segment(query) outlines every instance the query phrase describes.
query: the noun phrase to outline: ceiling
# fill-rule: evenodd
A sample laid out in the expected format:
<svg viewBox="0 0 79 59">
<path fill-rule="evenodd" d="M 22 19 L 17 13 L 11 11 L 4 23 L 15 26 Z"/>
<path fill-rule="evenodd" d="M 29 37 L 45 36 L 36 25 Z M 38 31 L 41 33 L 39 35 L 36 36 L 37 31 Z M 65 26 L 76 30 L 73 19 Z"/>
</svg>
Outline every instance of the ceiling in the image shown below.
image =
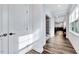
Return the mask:
<svg viewBox="0 0 79 59">
<path fill-rule="evenodd" d="M 69 6 L 71 5 L 67 4 L 47 4 L 46 3 L 45 8 L 50 11 L 52 15 L 57 17 L 58 16 L 63 16 L 67 14 Z"/>
</svg>

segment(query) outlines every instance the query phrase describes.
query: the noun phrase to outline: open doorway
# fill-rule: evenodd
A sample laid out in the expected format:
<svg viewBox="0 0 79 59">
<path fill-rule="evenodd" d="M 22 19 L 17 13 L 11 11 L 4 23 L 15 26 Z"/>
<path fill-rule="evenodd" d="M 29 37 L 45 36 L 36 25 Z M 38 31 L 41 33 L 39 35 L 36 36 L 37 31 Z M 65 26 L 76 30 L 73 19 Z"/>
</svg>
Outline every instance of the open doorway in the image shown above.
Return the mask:
<svg viewBox="0 0 79 59">
<path fill-rule="evenodd" d="M 50 26 L 49 28 L 50 24 L 50 18 L 47 14 L 46 17 L 46 36 L 48 39 L 50 32 Z"/>
<path fill-rule="evenodd" d="M 66 22 L 55 22 L 55 29 L 54 27 L 55 31 L 55 33 L 54 31 L 55 35 L 58 35 L 59 32 L 62 32 L 63 37 L 66 38 Z"/>
</svg>

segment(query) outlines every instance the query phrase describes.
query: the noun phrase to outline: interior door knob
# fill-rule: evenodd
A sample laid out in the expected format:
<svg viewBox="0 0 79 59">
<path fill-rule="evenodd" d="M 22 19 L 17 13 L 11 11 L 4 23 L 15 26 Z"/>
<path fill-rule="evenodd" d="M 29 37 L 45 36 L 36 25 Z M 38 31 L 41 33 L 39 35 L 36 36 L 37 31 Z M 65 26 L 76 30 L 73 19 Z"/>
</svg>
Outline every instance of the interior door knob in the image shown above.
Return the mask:
<svg viewBox="0 0 79 59">
<path fill-rule="evenodd" d="M 15 35 L 15 33 L 9 33 L 9 35 Z"/>
<path fill-rule="evenodd" d="M 2 37 L 6 37 L 7 35 L 7 33 L 6 33 L 2 35 Z"/>
<path fill-rule="evenodd" d="M 3 36 L 1 35 L 0 35 L 1 38 Z"/>
</svg>

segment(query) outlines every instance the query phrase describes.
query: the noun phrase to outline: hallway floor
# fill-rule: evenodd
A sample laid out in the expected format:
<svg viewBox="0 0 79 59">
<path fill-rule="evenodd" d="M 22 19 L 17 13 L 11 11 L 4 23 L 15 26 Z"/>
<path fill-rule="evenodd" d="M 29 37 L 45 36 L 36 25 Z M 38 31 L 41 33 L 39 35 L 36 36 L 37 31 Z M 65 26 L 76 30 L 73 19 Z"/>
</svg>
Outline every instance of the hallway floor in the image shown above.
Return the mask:
<svg viewBox="0 0 79 59">
<path fill-rule="evenodd" d="M 69 40 L 63 36 L 63 32 L 62 31 L 58 31 L 55 37 L 48 40 L 45 46 L 44 45 L 44 49 L 43 54 L 76 54 L 76 52 L 72 46 Z"/>
<path fill-rule="evenodd" d="M 76 52 L 68 39 L 63 36 L 63 32 L 62 31 L 58 31 L 55 37 L 47 40 L 46 45 L 44 47 L 44 52 L 43 50 L 42 54 L 76 54 Z M 41 54 L 33 50 L 30 51 L 26 54 Z"/>
</svg>

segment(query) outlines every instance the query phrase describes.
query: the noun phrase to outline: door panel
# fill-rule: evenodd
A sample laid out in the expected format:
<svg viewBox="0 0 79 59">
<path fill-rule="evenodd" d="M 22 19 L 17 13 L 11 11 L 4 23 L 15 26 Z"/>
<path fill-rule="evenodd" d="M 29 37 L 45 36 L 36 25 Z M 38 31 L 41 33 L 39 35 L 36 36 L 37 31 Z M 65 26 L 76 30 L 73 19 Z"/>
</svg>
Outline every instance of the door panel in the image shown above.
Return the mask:
<svg viewBox="0 0 79 59">
<path fill-rule="evenodd" d="M 18 39 L 16 34 L 17 34 L 15 31 L 15 25 L 16 27 L 15 22 L 15 11 L 14 6 L 16 5 L 9 5 L 9 52 L 10 54 L 14 54 L 17 53 L 18 47 Z"/>
<path fill-rule="evenodd" d="M 8 39 L 9 41 L 8 36 L 8 5 L 2 5 L 2 41 L 3 45 L 2 43 L 3 47 L 3 54 L 9 53 L 8 50 L 9 46 L 8 45 Z"/>
<path fill-rule="evenodd" d="M 7 37 L 8 29 L 8 10 L 7 5 L 0 5 L 0 54 L 7 54 L 8 52 L 8 35 Z"/>
<path fill-rule="evenodd" d="M 2 52 L 2 40 L 1 36 L 2 32 L 2 16 L 1 18 L 2 14 L 1 9 L 2 8 L 0 4 L 0 55 Z"/>
<path fill-rule="evenodd" d="M 17 35 L 22 36 L 28 34 L 28 16 L 27 15 L 28 11 L 26 11 L 27 7 L 26 9 L 25 5 L 16 5 L 15 7 L 14 5 L 15 13 L 15 30 L 17 34 Z"/>
<path fill-rule="evenodd" d="M 28 28 L 29 24 L 28 26 L 29 22 L 28 23 L 29 19 L 29 13 L 28 15 L 29 10 L 28 12 L 29 8 L 27 4 L 27 6 L 25 5 L 9 5 L 9 34 L 12 33 L 13 33 L 13 35 L 9 35 L 9 53 L 19 53 L 17 52 L 18 50 L 19 45 L 18 47 L 19 42 L 18 44 L 19 38 L 20 36 L 24 36 L 24 35 L 28 34 L 29 31 L 28 30 L 29 26 Z"/>
</svg>

